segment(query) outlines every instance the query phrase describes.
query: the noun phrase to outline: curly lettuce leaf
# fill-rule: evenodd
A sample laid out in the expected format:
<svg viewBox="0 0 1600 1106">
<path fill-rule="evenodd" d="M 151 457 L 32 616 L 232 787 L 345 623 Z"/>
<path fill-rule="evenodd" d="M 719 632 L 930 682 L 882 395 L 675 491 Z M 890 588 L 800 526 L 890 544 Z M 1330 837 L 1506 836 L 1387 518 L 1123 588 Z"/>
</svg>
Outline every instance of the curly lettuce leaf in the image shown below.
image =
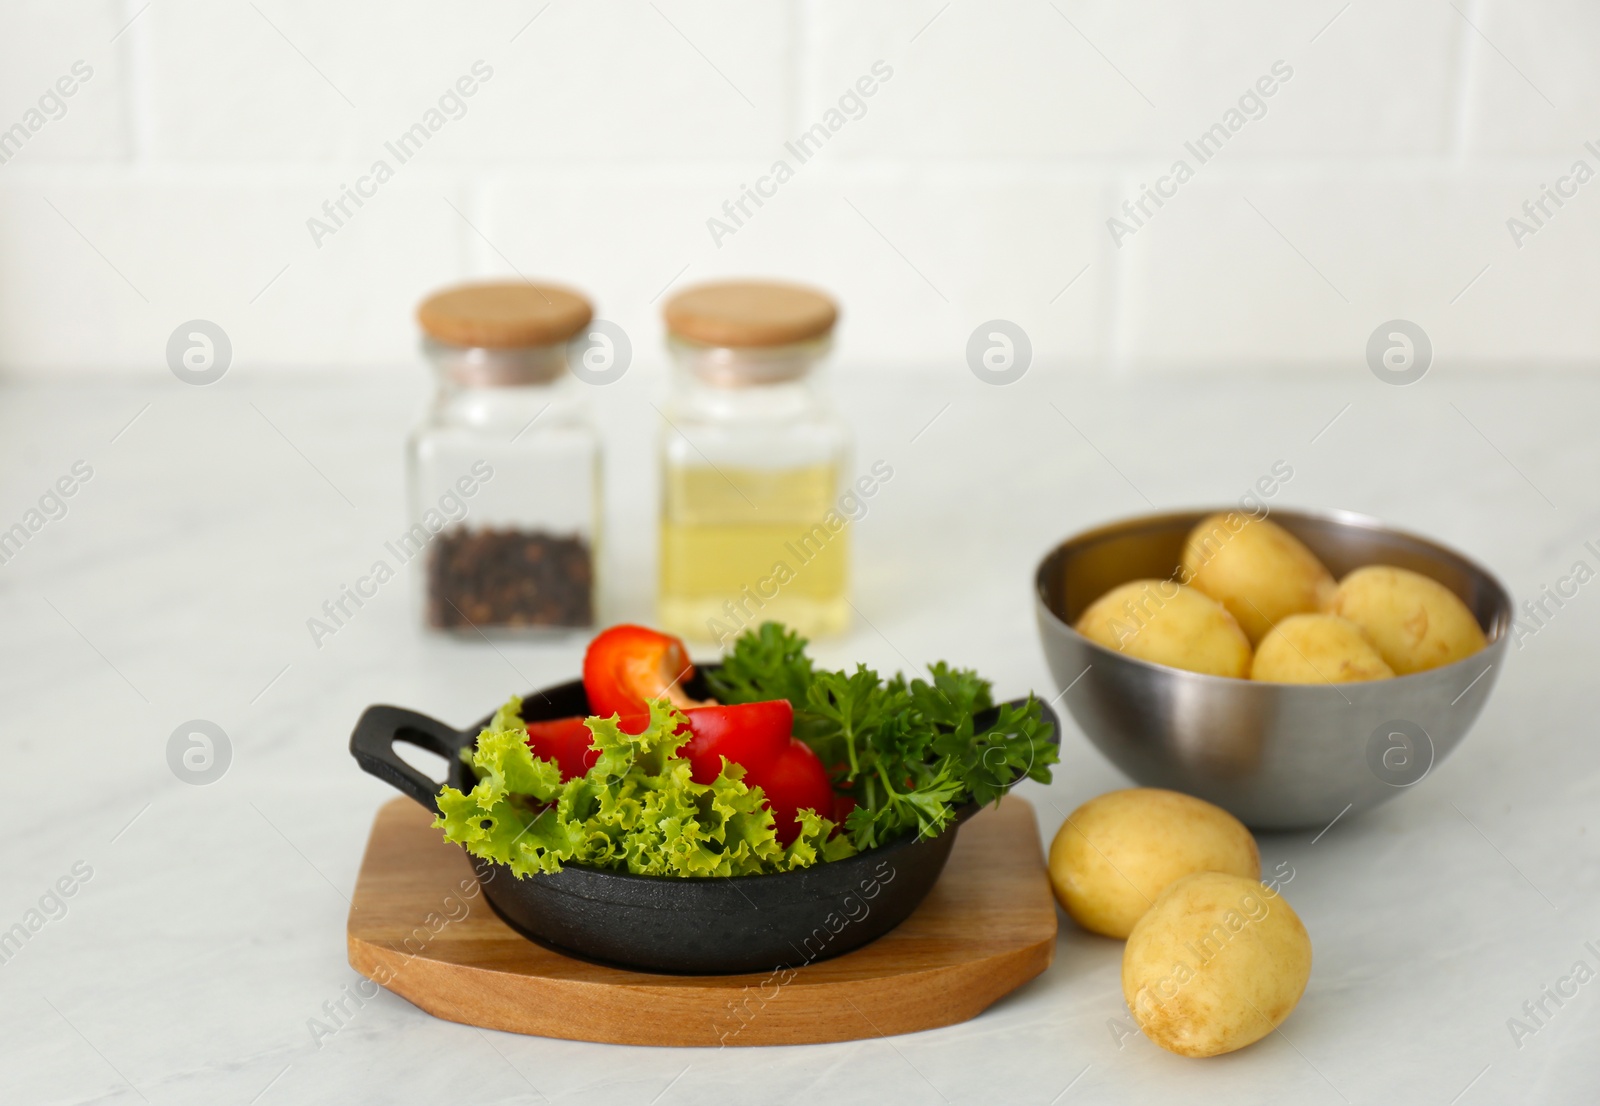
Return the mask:
<svg viewBox="0 0 1600 1106">
<path fill-rule="evenodd" d="M 571 848 L 568 830 L 545 807 L 562 792 L 559 767 L 552 761 L 534 757 L 517 713 L 521 700 L 514 699 L 502 707 L 466 759 L 478 780 L 467 794 L 445 785 L 437 800 L 439 814 L 433 825 L 444 828 L 446 839 L 465 845 L 472 854 L 512 867 L 519 875 L 559 868 L 559 856 Z"/>
<path fill-rule="evenodd" d="M 590 718 L 587 723 L 600 757 L 586 774 L 562 783 L 555 762 L 533 757 L 520 716 L 520 700 L 513 699 L 496 714 L 467 759 L 478 781 L 468 793 L 447 786 L 441 789 L 435 826 L 476 856 L 509 866 L 517 877 L 558 870 L 565 864 L 661 876 L 731 876 L 786 871 L 855 853 L 848 837 L 833 836 L 834 824 L 813 812 L 802 812 L 800 836 L 786 848 L 777 841 L 774 819 L 761 790 L 745 785 L 743 768 L 726 760 L 718 777 L 704 786 L 693 781 L 689 762 L 678 755 L 688 736 L 684 716 L 664 700 L 650 704 L 649 725 L 637 736 L 622 730 L 617 719 Z"/>
</svg>

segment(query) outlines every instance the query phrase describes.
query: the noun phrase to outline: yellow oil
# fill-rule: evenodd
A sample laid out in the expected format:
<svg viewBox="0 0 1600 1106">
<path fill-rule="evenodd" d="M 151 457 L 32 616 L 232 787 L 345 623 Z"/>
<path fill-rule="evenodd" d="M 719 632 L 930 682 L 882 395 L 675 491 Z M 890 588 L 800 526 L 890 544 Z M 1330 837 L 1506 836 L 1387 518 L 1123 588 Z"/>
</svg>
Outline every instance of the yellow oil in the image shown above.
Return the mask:
<svg viewBox="0 0 1600 1106">
<path fill-rule="evenodd" d="M 668 467 L 665 474 L 660 545 L 659 616 L 663 629 L 675 634 L 725 644 L 742 630 L 768 620 L 779 621 L 807 636 L 837 633 L 848 627 L 850 608 L 847 599 L 849 520 L 836 510 L 838 470 L 830 463 L 794 469 L 767 469 L 697 466 Z"/>
</svg>

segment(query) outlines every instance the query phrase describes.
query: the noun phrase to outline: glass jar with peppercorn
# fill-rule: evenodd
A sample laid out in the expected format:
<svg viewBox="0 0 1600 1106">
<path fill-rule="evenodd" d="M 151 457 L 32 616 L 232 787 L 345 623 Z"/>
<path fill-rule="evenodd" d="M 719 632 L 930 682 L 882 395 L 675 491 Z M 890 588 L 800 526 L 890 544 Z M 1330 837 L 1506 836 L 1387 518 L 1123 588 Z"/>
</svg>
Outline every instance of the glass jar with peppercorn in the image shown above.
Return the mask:
<svg viewBox="0 0 1600 1106">
<path fill-rule="evenodd" d="M 735 281 L 691 287 L 670 300 L 663 311 L 675 368 L 663 432 L 659 620 L 668 631 L 724 644 L 748 625 L 775 619 L 809 636 L 839 632 L 848 625 L 849 522 L 855 514 L 842 504 L 850 452 L 850 433 L 815 382 L 813 371 L 827 354 L 838 309 L 831 298 L 812 289 L 784 283 Z"/>
<path fill-rule="evenodd" d="M 600 444 L 567 361 L 568 343 L 589 326 L 593 308 L 583 296 L 563 288 L 518 282 L 468 284 L 443 290 L 427 298 L 416 310 L 425 352 L 437 375 L 438 391 L 424 422 L 410 435 L 408 460 L 412 526 L 390 545 L 403 560 L 424 558 L 425 620 L 431 628 L 467 632 L 535 632 L 594 624 L 596 547 L 600 515 Z"/>
</svg>

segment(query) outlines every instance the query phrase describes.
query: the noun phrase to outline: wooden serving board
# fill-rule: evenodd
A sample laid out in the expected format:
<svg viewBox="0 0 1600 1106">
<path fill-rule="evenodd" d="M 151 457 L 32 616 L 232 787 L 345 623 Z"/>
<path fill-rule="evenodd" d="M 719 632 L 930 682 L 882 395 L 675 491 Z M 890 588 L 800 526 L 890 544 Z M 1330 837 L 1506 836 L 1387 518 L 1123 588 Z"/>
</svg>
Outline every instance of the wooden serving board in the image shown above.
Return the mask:
<svg viewBox="0 0 1600 1106">
<path fill-rule="evenodd" d="M 1058 923 L 1032 807 L 1012 796 L 963 825 L 946 868 L 926 901 L 897 929 L 856 951 L 778 976 L 769 973 L 731 976 L 673 976 L 632 971 L 568 957 L 524 938 L 501 921 L 481 895 L 465 852 L 444 842 L 427 812 L 409 799 L 394 799 L 379 811 L 356 884 L 348 926 L 349 961 L 356 970 L 437 1017 L 478 1026 L 549 1037 L 635 1045 L 696 1046 L 817 1043 L 907 1033 L 968 1020 L 1051 965 Z"/>
</svg>

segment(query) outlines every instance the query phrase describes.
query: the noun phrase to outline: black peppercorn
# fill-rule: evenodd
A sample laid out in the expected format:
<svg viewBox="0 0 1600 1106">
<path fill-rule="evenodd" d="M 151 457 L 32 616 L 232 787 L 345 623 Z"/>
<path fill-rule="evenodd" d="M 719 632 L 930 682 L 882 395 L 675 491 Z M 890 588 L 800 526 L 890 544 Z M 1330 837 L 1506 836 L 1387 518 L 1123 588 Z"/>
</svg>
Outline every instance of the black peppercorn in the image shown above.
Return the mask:
<svg viewBox="0 0 1600 1106">
<path fill-rule="evenodd" d="M 430 626 L 442 629 L 514 627 L 583 627 L 593 625 L 593 568 L 590 550 L 584 539 L 523 530 L 486 528 L 481 530 L 459 529 L 440 534 L 430 546 L 427 577 L 427 615 Z"/>
</svg>

